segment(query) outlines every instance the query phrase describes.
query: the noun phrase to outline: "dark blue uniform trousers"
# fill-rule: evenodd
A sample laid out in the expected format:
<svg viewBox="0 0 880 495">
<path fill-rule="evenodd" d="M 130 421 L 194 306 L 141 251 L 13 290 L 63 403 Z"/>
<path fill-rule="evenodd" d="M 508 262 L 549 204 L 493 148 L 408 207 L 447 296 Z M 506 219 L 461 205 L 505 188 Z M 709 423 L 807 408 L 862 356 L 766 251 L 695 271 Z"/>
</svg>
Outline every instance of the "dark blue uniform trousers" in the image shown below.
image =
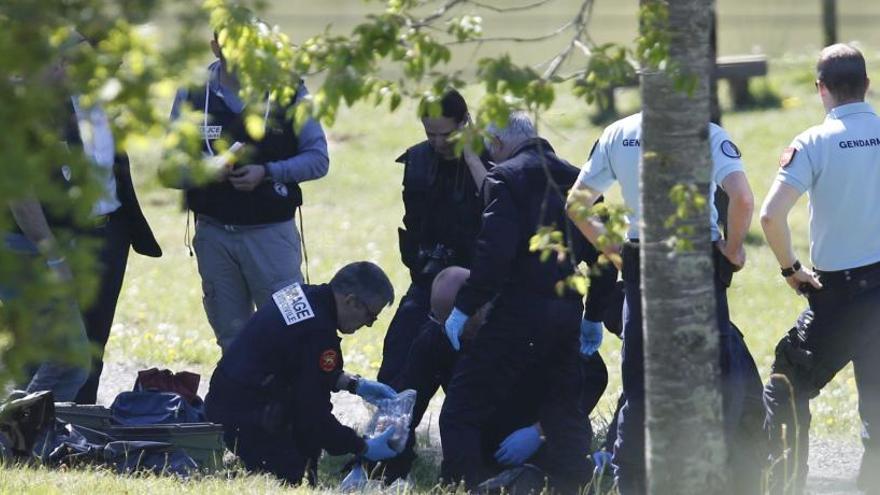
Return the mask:
<svg viewBox="0 0 880 495">
<path fill-rule="evenodd" d="M 271 473 L 287 483 L 298 484 L 306 477 L 310 485 L 315 485 L 317 480 L 317 464 L 321 451 L 320 447 L 309 447 L 309 445 L 320 445 L 319 439 L 310 439 L 294 432 L 290 421 L 279 420 L 275 429 L 269 430 L 264 420 L 269 404 L 266 397 L 255 391 L 246 391 L 238 389 L 216 371 L 212 378 L 210 386 L 212 392 L 206 398 L 206 414 L 209 420 L 224 425 L 224 442 L 227 448 L 238 456 L 248 471 Z M 275 405 L 277 413 L 282 414 L 283 408 L 280 398 Z M 218 400 L 218 396 L 228 399 Z"/>
<path fill-rule="evenodd" d="M 430 401 L 439 388 L 447 389 L 452 377 L 453 370 L 459 355 L 451 346 L 441 325 L 429 321 L 413 343 L 404 371 L 398 376 L 393 385 L 399 391 L 413 388 L 417 393 L 407 447 L 400 455 L 379 465 L 378 471 L 383 473 L 384 480 L 389 483 L 408 474 L 415 458 L 415 430 L 424 416 Z M 513 398 L 496 412 L 496 416 L 483 431 L 483 442 L 492 454 L 497 448 L 498 443 L 515 430 L 538 420 L 537 406 L 543 401 L 536 398 L 548 387 L 534 376 L 520 381 L 517 390 L 528 390 L 525 400 Z M 607 387 L 608 378 L 607 367 L 598 352 L 587 358 L 581 357 L 580 362 L 582 377 L 581 407 L 586 415 L 584 420 L 588 421 L 588 415 L 595 407 Z M 511 424 L 511 418 L 524 418 L 521 424 L 515 421 Z M 465 340 L 462 347 L 468 347 L 470 342 Z"/>
<path fill-rule="evenodd" d="M 738 330 L 730 324 L 725 285 L 716 276 L 715 291 L 717 324 L 721 334 L 720 357 L 725 438 L 728 449 L 731 486 L 729 493 L 758 493 L 761 473 L 761 459 L 766 450 L 766 442 L 761 442 L 761 380 L 756 366 Z M 612 461 L 620 493 L 626 495 L 646 493 L 645 422 L 645 389 L 643 333 L 638 245 L 627 244 L 623 253 L 623 275 L 625 294 L 622 360 L 622 377 L 625 402 L 620 410 L 614 453 Z"/>
<path fill-rule="evenodd" d="M 824 288 L 808 296 L 813 319 L 801 317 L 799 322 L 777 346 L 772 378 L 765 388 L 766 422 L 774 458 L 778 458 L 784 448 L 797 452 L 793 462 L 776 462 L 772 475 L 774 492 L 780 492 L 790 487 L 785 493 L 800 493 L 806 480 L 811 417 L 809 402 L 849 362 L 853 363 L 856 384 L 859 395 L 859 411 L 862 423 L 862 440 L 864 449 L 858 482 L 860 488 L 868 493 L 880 494 L 880 358 L 880 263 L 849 271 L 818 273 Z M 787 425 L 787 442 L 782 437 L 782 425 Z"/>
<path fill-rule="evenodd" d="M 487 321 L 470 344 L 464 349 L 454 371 L 440 417 L 440 428 L 443 452 L 441 476 L 445 482 L 464 481 L 470 489 L 498 472 L 492 456 L 499 442 L 510 432 L 540 420 L 547 440 L 530 462 L 543 467 L 556 487 L 568 494 L 588 480 L 592 473 L 592 464 L 589 457 L 592 435 L 583 399 L 583 370 L 578 352 L 578 333 L 583 307 L 580 300 L 538 296 L 518 297 L 505 294 L 497 301 Z M 487 438 L 486 431 L 497 430 L 496 438 Z"/>
<path fill-rule="evenodd" d="M 380 382 L 392 385 L 394 381 L 403 370 L 411 347 L 428 317 L 430 310 L 430 295 L 431 281 L 411 283 L 407 292 L 401 300 L 397 310 L 388 328 L 383 345 L 383 358 L 377 377 Z"/>
</svg>

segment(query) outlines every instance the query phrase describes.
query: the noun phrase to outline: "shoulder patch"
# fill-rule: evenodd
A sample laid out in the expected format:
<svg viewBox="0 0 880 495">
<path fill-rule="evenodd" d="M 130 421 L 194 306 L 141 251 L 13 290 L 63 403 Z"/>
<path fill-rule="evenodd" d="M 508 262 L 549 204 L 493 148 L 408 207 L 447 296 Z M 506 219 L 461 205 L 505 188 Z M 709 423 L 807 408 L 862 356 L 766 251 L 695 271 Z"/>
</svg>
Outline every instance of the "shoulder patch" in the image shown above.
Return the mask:
<svg viewBox="0 0 880 495">
<path fill-rule="evenodd" d="M 796 147 L 788 147 L 784 149 L 784 150 L 779 160 L 780 167 L 785 168 L 790 164 L 794 157 L 797 151 Z"/>
<path fill-rule="evenodd" d="M 720 146 L 722 153 L 726 156 L 730 158 L 741 158 L 741 153 L 737 146 L 733 142 L 729 140 L 724 140 Z"/>
<path fill-rule="evenodd" d="M 320 354 L 319 361 L 319 367 L 322 371 L 326 372 L 330 372 L 336 369 L 338 365 L 339 361 L 339 356 L 336 350 L 332 349 L 327 349 Z"/>
<path fill-rule="evenodd" d="M 272 297 L 275 303 L 282 315 L 286 324 L 291 325 L 309 319 L 314 318 L 315 314 L 300 284 L 294 283 L 274 293 Z"/>
</svg>

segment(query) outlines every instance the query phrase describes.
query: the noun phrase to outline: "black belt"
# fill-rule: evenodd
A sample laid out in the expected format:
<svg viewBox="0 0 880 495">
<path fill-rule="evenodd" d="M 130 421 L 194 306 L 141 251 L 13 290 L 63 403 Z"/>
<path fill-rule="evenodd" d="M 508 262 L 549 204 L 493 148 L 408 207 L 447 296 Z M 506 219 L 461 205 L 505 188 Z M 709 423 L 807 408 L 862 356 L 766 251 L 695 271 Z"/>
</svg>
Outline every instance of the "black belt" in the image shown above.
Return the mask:
<svg viewBox="0 0 880 495">
<path fill-rule="evenodd" d="M 623 263 L 623 277 L 624 281 L 636 282 L 640 277 L 640 268 L 639 264 L 640 250 L 640 243 L 639 239 L 629 239 L 624 242 L 621 253 Z M 712 256 L 714 273 L 716 278 L 725 288 L 731 285 L 734 269 L 732 265 L 717 248 L 717 241 L 713 241 Z"/>
<path fill-rule="evenodd" d="M 209 224 L 222 229 L 228 232 L 236 232 L 257 230 L 275 226 L 281 223 L 292 221 L 292 219 L 288 219 L 276 222 L 253 224 L 227 224 L 222 221 L 210 216 L 203 214 L 197 214 L 196 224 L 201 223 Z"/>
<path fill-rule="evenodd" d="M 855 284 L 855 286 L 866 289 L 872 286 L 880 284 L 880 262 L 845 270 L 833 271 L 825 271 L 814 269 L 814 271 L 823 285 L 837 286 Z"/>
</svg>

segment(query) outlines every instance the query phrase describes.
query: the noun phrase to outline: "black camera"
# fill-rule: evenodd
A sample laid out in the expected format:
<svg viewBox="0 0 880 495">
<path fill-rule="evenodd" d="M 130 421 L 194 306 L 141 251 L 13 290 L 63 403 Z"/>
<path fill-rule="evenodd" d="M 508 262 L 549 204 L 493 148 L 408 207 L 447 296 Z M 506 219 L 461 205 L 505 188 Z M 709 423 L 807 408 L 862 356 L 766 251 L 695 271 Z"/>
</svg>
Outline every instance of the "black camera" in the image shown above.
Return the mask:
<svg viewBox="0 0 880 495">
<path fill-rule="evenodd" d="M 439 272 L 453 264 L 454 257 L 455 253 L 453 249 L 449 248 L 439 243 L 431 249 L 422 249 L 419 254 L 420 260 L 424 263 L 420 272 L 423 275 L 432 277 L 436 276 Z"/>
</svg>

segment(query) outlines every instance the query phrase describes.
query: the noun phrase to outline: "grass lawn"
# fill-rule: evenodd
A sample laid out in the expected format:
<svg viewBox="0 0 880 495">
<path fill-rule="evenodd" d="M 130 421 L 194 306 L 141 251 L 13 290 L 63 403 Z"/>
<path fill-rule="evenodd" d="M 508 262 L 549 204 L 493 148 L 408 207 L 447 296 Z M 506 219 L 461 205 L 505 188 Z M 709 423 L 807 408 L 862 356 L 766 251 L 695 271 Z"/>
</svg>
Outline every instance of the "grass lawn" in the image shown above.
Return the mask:
<svg viewBox="0 0 880 495">
<path fill-rule="evenodd" d="M 402 215 L 400 188 L 403 168 L 393 161 L 406 147 L 424 138 L 412 105 L 406 105 L 393 114 L 364 105 L 344 111 L 328 134 L 331 141 L 331 171 L 325 179 L 303 185 L 305 230 L 312 282 L 325 282 L 343 263 L 364 259 L 378 263 L 389 273 L 399 297 L 407 287 L 408 275 L 399 260 L 396 231 Z M 146 150 L 132 152 L 141 201 L 166 254 L 159 261 L 132 255 L 106 357 L 110 361 L 130 361 L 146 365 L 184 369 L 191 364 L 212 365 L 220 355 L 204 315 L 196 261 L 184 246 L 186 215 L 181 211 L 178 193 L 160 188 L 155 179 L 155 166 Z M 770 81 L 755 81 L 757 91 L 776 93 L 782 99 L 782 107 L 725 113 L 723 123 L 741 150 L 757 202 L 760 206 L 776 172 L 779 154 L 798 132 L 823 120 L 823 110 L 812 90 L 811 57 L 772 61 Z M 731 316 L 744 333 L 764 377 L 769 371 L 774 345 L 807 303 L 793 293 L 778 274 L 778 265 L 764 241 L 756 217 L 749 240 L 747 268 L 738 274 L 730 291 Z M 154 477 L 119 477 L 104 471 L 50 471 L 41 469 L 15 468 L 0 470 L 0 493 L 158 493 L 190 493 L 208 491 L 220 493 L 262 493 L 280 488 L 274 480 L 261 476 L 238 476 L 231 481 L 216 477 L 193 483 Z M 590 123 L 589 116 L 594 110 L 564 94 L 541 120 L 541 133 L 553 143 L 559 154 L 579 166 L 602 129 Z M 859 429 L 856 394 L 851 366 L 846 368 L 813 403 L 815 434 L 854 438 Z M 349 370 L 374 377 L 381 357 L 382 338 L 393 311 L 385 311 L 374 326 L 344 340 L 343 347 Z M 596 413 L 609 416 L 619 392 L 619 341 L 610 335 L 600 349 L 608 364 L 612 381 Z M 808 260 L 806 201 L 792 215 L 795 248 L 801 260 Z M 620 109 L 637 111 L 637 93 L 629 90 L 621 95 Z M 480 99 L 480 88 L 468 88 L 467 95 L 472 103 Z M 324 470 L 326 482 L 335 479 L 328 468 Z M 619 202 L 619 191 L 614 190 L 610 200 Z M 868 63 L 880 70 L 880 59 Z M 419 477 L 429 487 L 428 473 Z M 880 72 L 874 70 L 874 80 L 880 80 Z M 875 107 L 880 101 L 872 95 Z"/>
</svg>

